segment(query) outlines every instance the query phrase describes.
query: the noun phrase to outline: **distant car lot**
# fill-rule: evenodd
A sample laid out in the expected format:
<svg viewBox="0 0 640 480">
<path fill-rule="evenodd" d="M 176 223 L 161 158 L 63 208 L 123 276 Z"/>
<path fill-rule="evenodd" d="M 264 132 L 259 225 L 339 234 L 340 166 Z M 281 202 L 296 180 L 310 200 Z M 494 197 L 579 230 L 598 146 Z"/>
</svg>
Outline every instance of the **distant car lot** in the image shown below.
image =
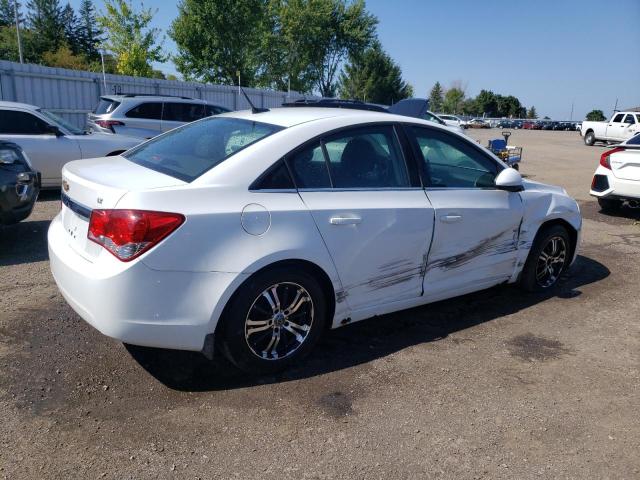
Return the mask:
<svg viewBox="0 0 640 480">
<path fill-rule="evenodd" d="M 639 442 L 640 343 L 637 293 L 640 288 L 640 231 L 638 210 L 625 208 L 613 215 L 604 215 L 589 194 L 592 173 L 605 147 L 585 147 L 576 132 L 532 131 L 516 130 L 508 143 L 524 147 L 526 158 L 521 171 L 527 178 L 561 185 L 580 202 L 585 222 L 581 257 L 558 295 L 550 298 L 522 294 L 515 289 L 503 287 L 345 327 L 326 336 L 308 362 L 282 376 L 248 378 L 238 375 L 225 363 L 211 365 L 197 355 L 129 348 L 103 337 L 78 318 L 60 296 L 49 273 L 45 236 L 49 221 L 59 210 L 59 196 L 45 192 L 30 218 L 17 225 L 0 229 L 0 410 L 3 417 L 0 473 L 8 478 L 224 478 L 234 474 L 242 478 L 415 478 L 437 473 L 443 478 L 569 478 L 637 477 L 640 471 Z M 483 145 L 499 134 L 494 128 L 469 131 Z"/>
</svg>

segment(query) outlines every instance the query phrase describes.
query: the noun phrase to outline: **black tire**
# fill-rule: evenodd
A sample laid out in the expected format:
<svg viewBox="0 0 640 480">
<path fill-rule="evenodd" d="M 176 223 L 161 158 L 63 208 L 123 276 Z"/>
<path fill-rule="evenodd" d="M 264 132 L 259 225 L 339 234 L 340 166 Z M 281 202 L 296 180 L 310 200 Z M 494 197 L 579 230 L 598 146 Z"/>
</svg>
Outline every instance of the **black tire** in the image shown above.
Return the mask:
<svg viewBox="0 0 640 480">
<path fill-rule="evenodd" d="M 622 201 L 618 199 L 602 198 L 598 198 L 597 200 L 600 207 L 602 211 L 614 211 L 619 210 L 622 206 Z"/>
<path fill-rule="evenodd" d="M 572 250 L 570 241 L 570 237 L 565 227 L 558 225 L 543 228 L 537 235 L 535 239 L 521 275 L 520 282 L 522 288 L 527 291 L 532 292 L 539 292 L 552 290 L 558 285 L 558 281 L 563 273 L 568 267 L 571 261 L 570 257 Z M 552 247 L 552 240 L 563 242 L 564 256 L 562 263 L 553 256 L 549 255 Z M 543 257 L 543 253 L 555 260 L 551 261 Z M 542 278 L 540 275 L 541 271 L 543 274 Z M 548 269 L 551 268 L 552 274 Z"/>
<path fill-rule="evenodd" d="M 285 369 L 293 363 L 297 363 L 312 350 L 324 330 L 327 319 L 327 297 L 319 283 L 312 275 L 300 269 L 278 267 L 256 274 L 244 283 L 234 295 L 225 311 L 220 330 L 217 334 L 222 351 L 229 360 L 240 369 L 249 374 L 263 374 L 274 373 Z M 298 308 L 286 316 L 287 311 L 299 303 Z M 277 303 L 274 299 L 272 287 L 276 287 Z M 301 300 L 307 296 L 310 300 Z M 302 291 L 300 298 L 296 296 Z"/>
<path fill-rule="evenodd" d="M 512 168 L 516 170 L 517 171 L 519 171 L 519 164 L 517 163 L 513 165 Z"/>
<path fill-rule="evenodd" d="M 585 134 L 584 141 L 585 145 L 589 146 L 593 146 L 595 144 L 596 140 L 595 134 L 591 131 L 590 131 Z"/>
</svg>

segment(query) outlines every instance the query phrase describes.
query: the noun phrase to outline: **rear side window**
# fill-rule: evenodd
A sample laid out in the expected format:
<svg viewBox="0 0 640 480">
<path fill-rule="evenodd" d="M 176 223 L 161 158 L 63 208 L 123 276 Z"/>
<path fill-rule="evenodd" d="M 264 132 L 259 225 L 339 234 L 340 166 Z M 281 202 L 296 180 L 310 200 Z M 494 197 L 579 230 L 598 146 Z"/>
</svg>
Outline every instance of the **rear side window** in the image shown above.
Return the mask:
<svg viewBox="0 0 640 480">
<path fill-rule="evenodd" d="M 321 144 L 317 142 L 289 156 L 287 160 L 294 176 L 295 182 L 298 188 L 316 189 L 321 188 L 331 188 L 331 183 L 330 178 Z"/>
<path fill-rule="evenodd" d="M 244 148 L 282 129 L 282 127 L 243 119 L 217 117 L 212 117 L 198 122 L 192 123 L 171 131 L 139 146 L 127 152 L 126 158 L 135 163 L 185 181 L 190 182 Z"/>
<path fill-rule="evenodd" d="M 94 112 L 96 114 L 105 114 L 112 113 L 120 104 L 120 102 L 111 99 L 101 98 Z"/>
<path fill-rule="evenodd" d="M 204 104 L 181 103 L 177 102 L 165 102 L 164 105 L 162 115 L 162 119 L 166 121 L 192 122 L 205 116 Z"/>
<path fill-rule="evenodd" d="M 142 103 L 128 111 L 125 116 L 129 118 L 151 119 L 156 120 L 161 120 L 162 112 L 162 103 L 158 102 L 149 102 L 147 103 Z"/>
<path fill-rule="evenodd" d="M 635 124 L 635 119 L 633 115 L 629 114 L 627 114 L 625 118 L 624 123 L 629 124 Z"/>
<path fill-rule="evenodd" d="M 251 190 L 285 190 L 294 189 L 295 187 L 288 170 L 283 160 L 280 160 L 250 187 Z"/>
<path fill-rule="evenodd" d="M 36 135 L 46 133 L 46 129 L 48 124 L 34 115 L 26 112 L 7 110 L 0 110 L 0 134 Z"/>
</svg>

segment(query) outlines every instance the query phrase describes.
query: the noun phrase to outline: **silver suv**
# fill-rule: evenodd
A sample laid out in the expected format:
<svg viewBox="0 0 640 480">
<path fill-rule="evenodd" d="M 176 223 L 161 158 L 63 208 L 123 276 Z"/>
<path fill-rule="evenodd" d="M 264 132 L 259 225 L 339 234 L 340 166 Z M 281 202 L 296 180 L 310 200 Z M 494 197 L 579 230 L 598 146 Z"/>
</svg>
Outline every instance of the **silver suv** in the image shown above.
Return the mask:
<svg viewBox="0 0 640 480">
<path fill-rule="evenodd" d="M 123 94 L 102 96 L 94 112 L 88 114 L 87 127 L 88 131 L 107 133 L 115 133 L 147 139 L 187 123 L 209 116 L 230 111 L 229 109 L 200 100 L 187 97 L 161 96 L 144 94 Z"/>
</svg>

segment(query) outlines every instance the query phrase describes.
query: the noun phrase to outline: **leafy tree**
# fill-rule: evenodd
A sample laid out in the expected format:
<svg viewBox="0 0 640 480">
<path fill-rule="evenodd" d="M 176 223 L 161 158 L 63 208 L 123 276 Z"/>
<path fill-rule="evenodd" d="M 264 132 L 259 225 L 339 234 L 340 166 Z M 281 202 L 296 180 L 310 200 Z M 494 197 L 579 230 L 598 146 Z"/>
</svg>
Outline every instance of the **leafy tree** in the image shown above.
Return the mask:
<svg viewBox="0 0 640 480">
<path fill-rule="evenodd" d="M 485 114 L 490 117 L 496 116 L 498 113 L 498 100 L 496 95 L 492 91 L 482 89 L 475 99 L 475 103 L 476 115 L 481 115 Z"/>
<path fill-rule="evenodd" d="M 607 119 L 606 118 L 602 110 L 596 109 L 595 109 L 586 114 L 586 120 L 589 121 L 604 121 Z"/>
<path fill-rule="evenodd" d="M 552 119 L 548 116 L 546 114 L 543 118 L 543 120 L 550 120 Z"/>
<path fill-rule="evenodd" d="M 389 105 L 413 95 L 413 88 L 402 79 L 402 73 L 400 68 L 382 48 L 379 42 L 375 42 L 373 46 L 354 58 L 346 65 L 340 79 L 339 89 L 341 98 L 354 99 L 360 99 L 370 102 Z"/>
<path fill-rule="evenodd" d="M 81 51 L 81 47 L 79 39 L 79 30 L 78 19 L 72 6 L 68 3 L 67 4 L 62 11 L 62 21 L 66 43 L 75 56 Z"/>
<path fill-rule="evenodd" d="M 38 49 L 40 53 L 57 50 L 64 42 L 65 36 L 65 31 L 62 10 L 58 0 L 30 0 L 27 5 L 28 10 L 27 19 L 27 23 L 29 28 L 34 31 Z"/>
<path fill-rule="evenodd" d="M 214 2 L 207 0 L 182 0 L 178 7 L 179 14 L 172 24 L 169 34 L 177 44 L 178 54 L 174 59 L 178 71 L 188 78 L 200 79 L 207 82 L 213 82 L 233 85 L 237 84 L 239 71 L 242 84 L 248 86 L 254 86 L 260 69 L 259 53 L 266 26 L 265 14 L 266 0 L 219 0 Z"/>
<path fill-rule="evenodd" d="M 262 86 L 270 87 L 280 90 L 287 90 L 290 86 L 292 90 L 309 93 L 314 89 L 316 78 L 316 73 L 311 67 L 317 56 L 316 38 L 320 35 L 324 22 L 324 12 L 322 7 L 328 2 L 324 0 L 268 0 L 266 11 L 266 25 L 261 44 L 261 57 L 262 73 L 258 82 Z"/>
<path fill-rule="evenodd" d="M 438 80 L 434 85 L 430 92 L 429 97 L 429 109 L 435 112 L 439 112 L 443 110 L 444 93 L 441 85 Z"/>
<path fill-rule="evenodd" d="M 364 0 L 355 0 L 351 3 L 347 3 L 346 0 L 317 0 L 318 7 L 322 13 L 320 24 L 316 26 L 317 35 L 314 40 L 316 45 L 316 55 L 312 65 L 316 78 L 316 88 L 322 96 L 331 97 L 335 95 L 336 89 L 336 80 L 339 73 L 339 69 L 347 56 L 355 56 L 367 48 L 375 38 L 375 29 L 378 21 L 376 17 L 366 11 Z"/>
<path fill-rule="evenodd" d="M 163 54 L 162 46 L 157 44 L 158 40 L 159 29 L 149 27 L 154 15 L 152 10 L 141 7 L 140 11 L 136 11 L 131 4 L 123 0 L 105 0 L 106 11 L 97 18 L 98 24 L 107 32 L 106 48 L 115 54 L 117 61 L 116 72 L 125 75 L 149 77 L 154 73 L 150 62 L 164 62 L 167 57 Z"/>
<path fill-rule="evenodd" d="M 530 106 L 532 107 L 528 110 L 526 117 L 532 119 L 537 119 L 538 117 L 536 110 L 534 106 Z"/>
<path fill-rule="evenodd" d="M 19 62 L 19 54 L 15 26 L 0 26 L 0 58 L 6 60 Z M 29 30 L 21 30 L 21 41 L 24 61 L 28 63 L 36 63 L 40 61 L 40 54 L 38 49 L 37 40 L 33 32 Z"/>
<path fill-rule="evenodd" d="M 458 113 L 461 109 L 463 102 L 465 98 L 465 94 L 461 87 L 451 87 L 445 94 L 444 98 L 443 107 L 444 113 Z"/>
<path fill-rule="evenodd" d="M 15 25 L 15 9 L 13 0 L 0 0 L 0 27 L 5 26 L 10 26 Z M 20 13 L 20 3 L 18 3 L 18 8 L 21 22 L 22 20 Z"/>
<path fill-rule="evenodd" d="M 69 46 L 64 44 L 54 52 L 44 52 L 42 55 L 42 62 L 48 66 L 78 70 L 87 70 L 87 59 L 82 55 L 75 54 Z"/>
<path fill-rule="evenodd" d="M 103 40 L 102 36 L 103 32 L 97 23 L 94 6 L 91 0 L 82 0 L 79 9 L 79 14 L 77 35 L 81 51 L 91 60 L 96 60 L 100 59 L 100 54 L 97 48 Z"/>
</svg>

